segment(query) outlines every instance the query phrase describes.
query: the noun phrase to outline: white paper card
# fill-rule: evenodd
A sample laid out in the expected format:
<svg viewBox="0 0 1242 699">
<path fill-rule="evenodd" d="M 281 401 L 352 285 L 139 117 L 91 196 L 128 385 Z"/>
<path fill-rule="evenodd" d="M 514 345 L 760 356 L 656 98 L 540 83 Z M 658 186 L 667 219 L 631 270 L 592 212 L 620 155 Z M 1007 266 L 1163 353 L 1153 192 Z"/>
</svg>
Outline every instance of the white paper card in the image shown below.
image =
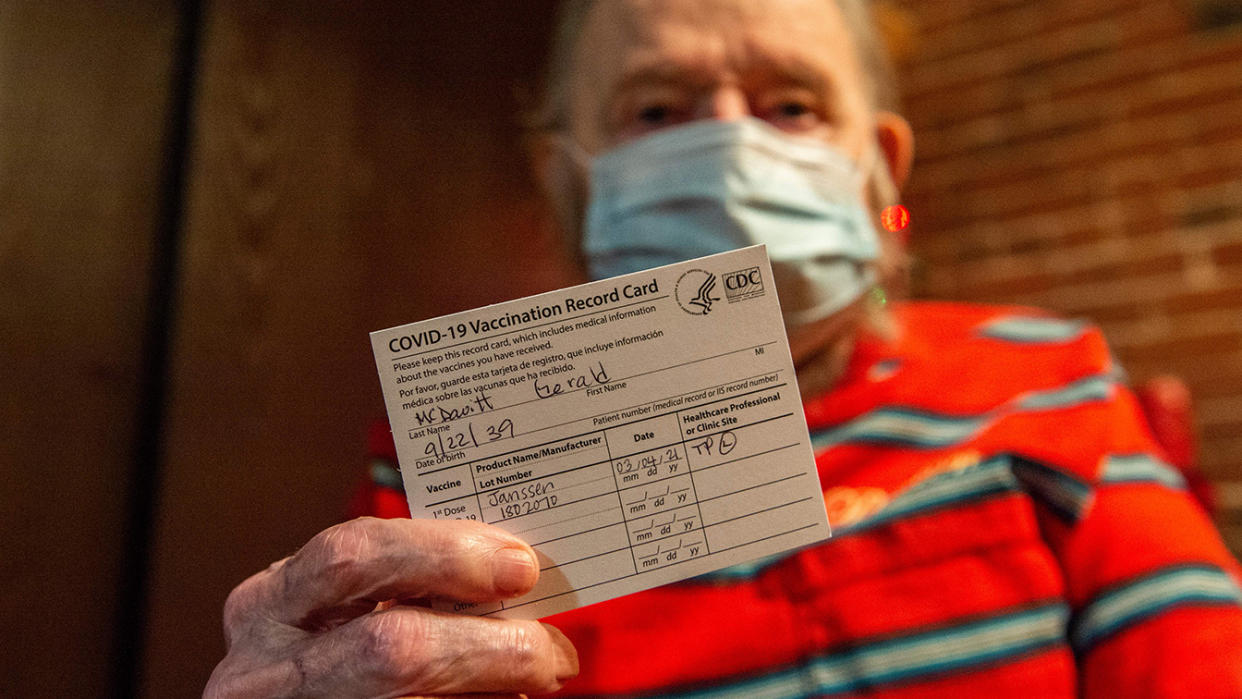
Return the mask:
<svg viewBox="0 0 1242 699">
<path fill-rule="evenodd" d="M 535 548 L 541 563 L 540 581 L 529 594 L 497 604 L 442 604 L 459 612 L 515 618 L 535 618 L 672 582 L 823 540 L 830 532 L 766 251 L 756 246 L 372 333 L 372 343 L 413 517 L 478 519 L 516 534 Z"/>
</svg>

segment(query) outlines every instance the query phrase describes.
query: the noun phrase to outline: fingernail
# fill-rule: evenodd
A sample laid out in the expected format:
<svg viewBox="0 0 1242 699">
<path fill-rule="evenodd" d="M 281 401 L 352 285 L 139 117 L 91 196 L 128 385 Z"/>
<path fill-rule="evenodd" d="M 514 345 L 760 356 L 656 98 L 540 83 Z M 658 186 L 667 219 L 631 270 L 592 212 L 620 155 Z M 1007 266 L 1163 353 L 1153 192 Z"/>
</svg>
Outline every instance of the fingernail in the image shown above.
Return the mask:
<svg viewBox="0 0 1242 699">
<path fill-rule="evenodd" d="M 496 589 L 505 594 L 512 595 L 525 592 L 533 586 L 537 578 L 538 572 L 536 562 L 530 553 L 524 549 L 507 548 L 497 551 L 492 557 L 492 568 Z"/>
<path fill-rule="evenodd" d="M 564 682 L 575 677 L 579 674 L 579 663 L 576 649 L 566 636 L 558 629 L 544 622 L 543 626 L 548 630 L 551 639 L 557 651 L 556 666 L 556 674 L 558 681 Z"/>
</svg>

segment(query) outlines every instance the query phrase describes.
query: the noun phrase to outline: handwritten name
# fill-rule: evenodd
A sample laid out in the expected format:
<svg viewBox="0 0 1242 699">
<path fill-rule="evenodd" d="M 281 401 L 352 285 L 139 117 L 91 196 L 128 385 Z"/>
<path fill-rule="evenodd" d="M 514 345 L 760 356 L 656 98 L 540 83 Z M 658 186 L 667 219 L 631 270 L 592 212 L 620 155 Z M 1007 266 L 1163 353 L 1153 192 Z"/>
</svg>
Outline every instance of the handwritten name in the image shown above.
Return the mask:
<svg viewBox="0 0 1242 699">
<path fill-rule="evenodd" d="M 415 417 L 419 426 L 450 422 L 473 415 L 481 414 L 493 409 L 490 396 L 481 390 L 475 397 L 465 404 L 454 407 L 436 406 L 415 412 Z"/>
<path fill-rule="evenodd" d="M 601 361 L 594 366 L 589 368 L 588 372 L 566 378 L 548 385 L 544 385 L 537 378 L 534 383 L 534 389 L 538 398 L 545 399 L 570 391 L 584 389 L 594 385 L 607 383 L 611 380 Z"/>
</svg>

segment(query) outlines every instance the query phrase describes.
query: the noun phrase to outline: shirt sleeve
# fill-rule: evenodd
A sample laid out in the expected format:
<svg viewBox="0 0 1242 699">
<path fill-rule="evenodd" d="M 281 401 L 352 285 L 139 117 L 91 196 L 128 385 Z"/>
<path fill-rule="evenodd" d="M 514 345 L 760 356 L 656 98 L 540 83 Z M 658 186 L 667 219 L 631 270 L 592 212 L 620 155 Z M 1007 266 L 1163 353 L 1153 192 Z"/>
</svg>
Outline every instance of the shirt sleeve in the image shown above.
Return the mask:
<svg viewBox="0 0 1242 699">
<path fill-rule="evenodd" d="M 1204 511 L 1187 492 L 1181 474 L 1164 459 L 1151 436 L 1132 393 L 1118 381 L 1113 383 L 1108 399 L 1091 408 L 1092 417 L 1075 440 L 1090 450 L 1076 453 L 1073 475 L 1085 487 L 1072 516 L 1046 517 L 1042 528 L 1064 571 L 1067 595 L 1072 609 L 1069 637 L 1080 668 L 1081 694 L 1088 699 L 1162 697 L 1242 697 L 1242 595 L 1239 591 L 1239 568 Z M 1105 366 L 1112 366 L 1102 339 L 1094 330 L 1087 341 Z"/>
</svg>

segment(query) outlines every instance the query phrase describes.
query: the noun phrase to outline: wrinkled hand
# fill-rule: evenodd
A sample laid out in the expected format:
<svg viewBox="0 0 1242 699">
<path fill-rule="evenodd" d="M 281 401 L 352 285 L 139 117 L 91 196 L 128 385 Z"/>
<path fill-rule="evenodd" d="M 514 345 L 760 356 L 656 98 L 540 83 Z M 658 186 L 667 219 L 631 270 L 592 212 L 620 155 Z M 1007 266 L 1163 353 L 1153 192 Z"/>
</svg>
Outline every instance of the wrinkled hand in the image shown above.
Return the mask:
<svg viewBox="0 0 1242 699">
<path fill-rule="evenodd" d="M 577 652 L 559 631 L 540 622 L 504 620 L 450 614 L 400 602 L 439 597 L 468 602 L 496 601 L 526 593 L 539 577 L 533 550 L 503 530 L 467 521 L 391 520 L 363 518 L 329 528 L 315 536 L 298 553 L 247 579 L 229 594 L 223 620 L 229 652 L 214 671 L 203 696 L 213 699 L 249 697 L 384 697 L 465 694 L 505 696 L 553 691 L 577 673 Z"/>
</svg>

